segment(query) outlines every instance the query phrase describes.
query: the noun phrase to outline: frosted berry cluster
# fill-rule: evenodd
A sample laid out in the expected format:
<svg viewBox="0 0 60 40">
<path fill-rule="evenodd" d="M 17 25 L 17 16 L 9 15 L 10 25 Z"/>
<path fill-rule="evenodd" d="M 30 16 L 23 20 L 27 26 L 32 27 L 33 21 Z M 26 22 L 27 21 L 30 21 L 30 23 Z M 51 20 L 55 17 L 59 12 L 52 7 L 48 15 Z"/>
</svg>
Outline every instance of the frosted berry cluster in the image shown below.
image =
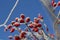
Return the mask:
<svg viewBox="0 0 60 40">
<path fill-rule="evenodd" d="M 20 15 L 20 17 L 18 18 L 19 17 L 15 18 L 15 21 L 12 21 L 11 24 L 10 24 L 4 29 L 4 31 L 10 30 L 10 33 L 13 33 L 16 29 L 19 33 L 18 35 L 16 35 L 13 37 L 13 36 L 9 36 L 9 39 L 14 39 L 14 40 L 28 40 L 29 38 L 28 37 L 31 37 L 30 40 L 34 39 L 33 40 L 40 40 L 40 38 L 44 39 L 44 40 L 47 39 L 47 37 L 51 37 L 51 38 L 54 38 L 54 35 L 53 34 L 48 34 L 46 35 L 44 32 L 41 22 L 43 22 L 43 17 L 41 15 L 38 15 L 39 16 L 34 18 L 34 21 L 31 21 L 30 17 L 25 17 L 25 15 L 23 14 Z M 26 25 L 26 27 L 25 30 L 21 30 L 21 28 L 20 29 L 21 25 Z M 46 27 L 46 30 L 48 32 L 48 28 Z M 43 37 L 44 36 L 44 33 L 47 37 Z M 27 36 L 29 36 L 27 37 Z M 31 39 L 31 38 L 33 38 Z M 48 35 L 48 36 L 47 35 Z M 42 38 L 43 37 L 43 38 Z"/>
<path fill-rule="evenodd" d="M 51 5 L 52 3 L 53 8 L 54 7 L 60 6 L 60 2 L 59 0 L 57 4 L 54 0 L 52 0 Z"/>
</svg>

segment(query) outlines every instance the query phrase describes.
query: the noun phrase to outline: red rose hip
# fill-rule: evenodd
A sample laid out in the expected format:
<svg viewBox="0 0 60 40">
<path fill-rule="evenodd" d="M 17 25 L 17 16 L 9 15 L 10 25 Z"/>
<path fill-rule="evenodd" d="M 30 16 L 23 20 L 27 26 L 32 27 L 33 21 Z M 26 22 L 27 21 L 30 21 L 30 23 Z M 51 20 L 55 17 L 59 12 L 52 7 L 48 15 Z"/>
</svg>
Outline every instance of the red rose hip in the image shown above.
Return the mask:
<svg viewBox="0 0 60 40">
<path fill-rule="evenodd" d="M 43 19 L 43 15 L 42 17 L 39 13 L 38 17 L 39 19 Z"/>
<path fill-rule="evenodd" d="M 54 1 L 52 1 L 51 5 L 52 4 L 53 7 Z"/>
<path fill-rule="evenodd" d="M 25 37 L 26 33 L 27 32 L 23 32 L 21 33 L 20 33 L 19 37 L 21 38 L 25 38 L 26 36 Z"/>
<path fill-rule="evenodd" d="M 42 25 L 43 24 L 39 23 L 38 22 L 37 27 L 42 27 Z"/>
<path fill-rule="evenodd" d="M 33 28 L 34 33 L 35 32 L 38 32 L 38 28 Z"/>
<path fill-rule="evenodd" d="M 19 36 L 17 34 L 15 37 L 14 35 L 14 40 L 20 40 Z"/>
<path fill-rule="evenodd" d="M 13 25 L 17 27 L 20 26 L 20 23 L 16 22 L 13 24 Z"/>
<path fill-rule="evenodd" d="M 8 29 L 12 28 L 12 25 L 8 25 L 7 27 Z"/>
<path fill-rule="evenodd" d="M 20 18 L 24 19 L 25 17 L 23 13 L 22 15 L 21 13 Z"/>
<path fill-rule="evenodd" d="M 10 33 L 11 31 L 11 33 L 15 31 L 15 28 L 11 28 Z"/>
<path fill-rule="evenodd" d="M 15 17 L 16 22 L 20 21 L 19 20 L 18 16 L 16 19 Z"/>
<path fill-rule="evenodd" d="M 60 6 L 60 1 L 58 1 L 57 5 Z"/>
<path fill-rule="evenodd" d="M 27 25 L 31 28 L 33 28 L 33 24 L 31 24 Z"/>
<path fill-rule="evenodd" d="M 16 21 L 12 21 L 11 24 L 13 25 L 15 22 Z"/>
<path fill-rule="evenodd" d="M 39 20 L 36 18 L 34 18 L 34 22 L 37 23 L 39 23 Z"/>
<path fill-rule="evenodd" d="M 24 20 L 27 22 L 31 21 L 30 20 L 30 18 L 28 17 Z"/>
<path fill-rule="evenodd" d="M 24 23 L 24 19 L 20 18 L 19 22 L 20 20 L 20 23 Z"/>
</svg>

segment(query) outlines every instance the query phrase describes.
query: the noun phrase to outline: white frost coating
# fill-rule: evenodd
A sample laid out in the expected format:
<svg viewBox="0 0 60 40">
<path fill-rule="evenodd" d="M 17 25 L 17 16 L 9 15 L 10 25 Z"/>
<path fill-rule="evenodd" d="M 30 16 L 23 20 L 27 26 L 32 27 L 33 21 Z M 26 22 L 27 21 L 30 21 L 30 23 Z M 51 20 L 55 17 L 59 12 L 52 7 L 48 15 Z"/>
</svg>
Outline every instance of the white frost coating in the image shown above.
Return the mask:
<svg viewBox="0 0 60 40">
<path fill-rule="evenodd" d="M 1 25 L 0 26 L 1 28 L 2 26 L 6 27 L 6 24 L 11 16 L 12 13 L 17 5 L 19 1 L 20 0 L 17 0 L 15 4 L 11 10 L 7 18 L 3 24 Z"/>
</svg>

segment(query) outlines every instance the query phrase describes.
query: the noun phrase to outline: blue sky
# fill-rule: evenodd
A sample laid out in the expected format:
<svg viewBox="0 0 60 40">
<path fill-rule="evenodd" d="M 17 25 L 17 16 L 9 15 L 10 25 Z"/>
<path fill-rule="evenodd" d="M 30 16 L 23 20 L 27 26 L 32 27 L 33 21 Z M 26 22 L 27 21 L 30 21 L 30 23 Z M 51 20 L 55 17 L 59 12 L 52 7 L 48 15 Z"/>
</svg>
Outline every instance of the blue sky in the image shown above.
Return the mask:
<svg viewBox="0 0 60 40">
<path fill-rule="evenodd" d="M 8 22 L 7 21 L 7 25 L 11 23 L 11 21 L 12 21 L 17 17 L 19 17 L 22 12 L 23 14 L 24 12 L 25 16 L 29 16 L 31 19 L 32 21 L 35 16 L 36 18 L 39 12 L 44 18 L 44 21 L 48 26 L 50 33 L 54 33 L 52 26 L 52 21 L 49 15 L 47 14 L 49 13 L 39 0 L 19 0 L 19 2 L 17 6 L 13 12 Z M 3 24 L 7 17 L 10 12 L 10 11 L 15 3 L 17 1 L 15 0 L 0 0 L 0 24 Z M 9 31 L 9 30 L 6 32 L 4 32 L 4 27 L 2 27 L 4 26 L 0 27 L 0 39 L 7 40 L 8 40 L 8 36 L 11 35 L 18 34 L 18 32 L 16 30 L 15 32 L 11 34 Z M 59 9 L 58 7 L 57 10 Z"/>
</svg>

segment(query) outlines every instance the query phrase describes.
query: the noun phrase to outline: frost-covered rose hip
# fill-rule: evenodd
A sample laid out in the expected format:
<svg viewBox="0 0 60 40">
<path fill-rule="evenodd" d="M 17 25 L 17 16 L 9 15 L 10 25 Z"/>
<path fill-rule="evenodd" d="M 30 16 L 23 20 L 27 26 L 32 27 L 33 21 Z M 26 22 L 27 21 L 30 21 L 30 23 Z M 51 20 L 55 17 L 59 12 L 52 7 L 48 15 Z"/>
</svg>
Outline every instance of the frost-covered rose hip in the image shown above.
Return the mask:
<svg viewBox="0 0 60 40">
<path fill-rule="evenodd" d="M 60 6 L 60 1 L 58 1 L 57 5 Z"/>
<path fill-rule="evenodd" d="M 35 32 L 38 32 L 38 28 L 33 28 L 34 33 Z"/>
<path fill-rule="evenodd" d="M 20 23 L 24 23 L 24 19 L 20 18 L 19 22 L 20 20 Z"/>
<path fill-rule="evenodd" d="M 15 31 L 15 28 L 11 28 L 10 31 L 11 33 Z"/>
<path fill-rule="evenodd" d="M 20 24 L 19 22 L 15 22 L 13 25 L 17 27 L 21 25 Z"/>
<path fill-rule="evenodd" d="M 12 28 L 12 25 L 9 24 L 7 27 L 8 29 Z"/>
<path fill-rule="evenodd" d="M 53 7 L 56 7 L 57 4 L 55 3 L 54 2 Z"/>
<path fill-rule="evenodd" d="M 15 35 L 14 38 L 14 40 L 20 40 L 19 36 L 17 35 Z"/>
<path fill-rule="evenodd" d="M 36 18 L 34 18 L 34 22 L 37 23 L 39 23 L 39 20 Z"/>
<path fill-rule="evenodd" d="M 28 17 L 24 20 L 27 22 L 31 21 L 30 20 L 30 18 Z"/>
<path fill-rule="evenodd" d="M 31 24 L 27 25 L 31 28 L 33 28 L 33 24 Z"/>
<path fill-rule="evenodd" d="M 51 3 L 53 7 L 54 1 L 51 2 Z"/>
<path fill-rule="evenodd" d="M 13 25 L 15 22 L 16 21 L 12 21 L 11 24 Z"/>
<path fill-rule="evenodd" d="M 15 19 L 17 23 L 19 20 L 19 18 L 17 17 Z"/>
<path fill-rule="evenodd" d="M 37 27 L 42 27 L 42 25 L 43 24 L 39 23 L 38 22 Z"/>
<path fill-rule="evenodd" d="M 25 37 L 26 33 L 27 32 L 21 32 L 19 36 L 21 38 L 25 38 L 26 36 Z"/>
<path fill-rule="evenodd" d="M 24 19 L 25 17 L 23 13 L 22 15 L 21 13 L 20 18 Z"/>
<path fill-rule="evenodd" d="M 43 19 L 43 15 L 42 17 L 39 13 L 38 18 L 39 20 Z"/>
</svg>

